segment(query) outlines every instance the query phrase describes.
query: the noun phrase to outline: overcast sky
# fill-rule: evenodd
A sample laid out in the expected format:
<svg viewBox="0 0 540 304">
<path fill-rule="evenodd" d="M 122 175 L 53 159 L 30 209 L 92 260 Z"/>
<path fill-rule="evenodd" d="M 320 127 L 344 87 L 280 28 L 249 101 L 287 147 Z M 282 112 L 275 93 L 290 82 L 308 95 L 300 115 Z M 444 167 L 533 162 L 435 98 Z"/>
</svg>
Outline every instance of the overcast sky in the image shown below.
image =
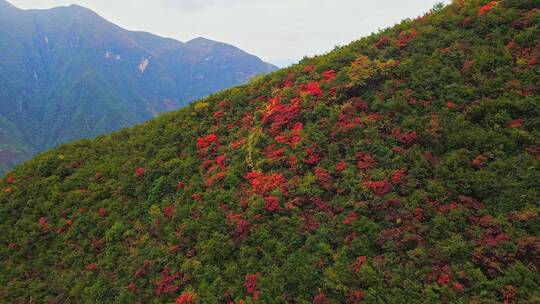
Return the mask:
<svg viewBox="0 0 540 304">
<path fill-rule="evenodd" d="M 282 66 L 307 56 L 324 53 L 331 50 L 337 45 L 343 45 L 378 30 L 392 25 L 405 18 L 412 18 L 422 14 L 442 0 L 278 0 L 7 0 L 19 8 L 48 8 L 61 5 L 78 4 L 92 9 L 110 21 L 126 29 L 147 31 L 159 35 L 185 41 L 199 36 L 232 44 L 269 62 Z"/>
</svg>

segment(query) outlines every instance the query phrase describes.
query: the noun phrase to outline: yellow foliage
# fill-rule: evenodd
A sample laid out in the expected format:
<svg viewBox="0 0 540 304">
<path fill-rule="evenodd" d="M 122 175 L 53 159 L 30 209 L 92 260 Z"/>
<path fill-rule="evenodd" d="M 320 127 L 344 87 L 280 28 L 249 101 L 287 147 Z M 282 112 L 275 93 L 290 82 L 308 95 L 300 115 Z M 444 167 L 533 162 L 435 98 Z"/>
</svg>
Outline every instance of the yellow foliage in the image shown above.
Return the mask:
<svg viewBox="0 0 540 304">
<path fill-rule="evenodd" d="M 252 169 L 254 168 L 253 157 L 253 155 L 257 153 L 256 148 L 257 143 L 259 139 L 263 134 L 262 130 L 259 128 L 255 128 L 250 134 L 248 137 L 247 145 L 247 149 L 246 164 Z"/>
<path fill-rule="evenodd" d="M 195 111 L 199 113 L 200 112 L 206 111 L 209 107 L 209 103 L 205 102 L 199 102 L 195 104 Z"/>
<path fill-rule="evenodd" d="M 160 209 L 157 205 L 155 205 L 155 204 L 151 206 L 148 213 L 150 217 L 154 219 L 159 218 L 162 216 L 162 213 Z"/>
<path fill-rule="evenodd" d="M 366 55 L 360 55 L 351 65 L 348 70 L 348 74 L 350 81 L 347 87 L 361 86 L 366 85 L 368 81 L 376 75 L 381 75 L 385 73 L 393 67 L 398 65 L 397 61 L 391 59 L 387 61 L 373 60 L 375 61 L 370 60 Z"/>
</svg>

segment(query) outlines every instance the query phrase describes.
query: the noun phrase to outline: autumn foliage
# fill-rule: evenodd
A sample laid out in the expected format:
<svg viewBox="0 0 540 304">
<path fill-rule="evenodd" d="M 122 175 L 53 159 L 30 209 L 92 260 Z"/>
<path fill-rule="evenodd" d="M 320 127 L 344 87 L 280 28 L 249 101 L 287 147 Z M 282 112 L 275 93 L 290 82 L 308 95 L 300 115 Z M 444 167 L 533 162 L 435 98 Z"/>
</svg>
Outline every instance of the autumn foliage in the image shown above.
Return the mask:
<svg viewBox="0 0 540 304">
<path fill-rule="evenodd" d="M 1 303 L 245 303 L 535 303 L 540 297 L 540 169 L 540 102 L 539 98 L 540 10 L 536 2 L 520 0 L 457 0 L 446 6 L 438 6 L 422 17 L 408 20 L 322 56 L 307 58 L 292 67 L 253 80 L 247 85 L 220 92 L 178 111 L 164 115 L 141 126 L 91 140 L 65 145 L 37 157 L 0 180 L 0 299 Z"/>
</svg>

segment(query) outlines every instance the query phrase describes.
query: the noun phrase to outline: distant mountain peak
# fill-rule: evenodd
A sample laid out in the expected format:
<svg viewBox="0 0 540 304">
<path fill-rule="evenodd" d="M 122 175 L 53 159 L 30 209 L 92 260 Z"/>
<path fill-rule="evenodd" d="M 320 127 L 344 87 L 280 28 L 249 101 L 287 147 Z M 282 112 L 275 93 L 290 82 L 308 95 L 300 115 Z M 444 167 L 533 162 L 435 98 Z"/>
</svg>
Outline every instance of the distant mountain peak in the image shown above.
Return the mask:
<svg viewBox="0 0 540 304">
<path fill-rule="evenodd" d="M 210 43 L 214 44 L 217 42 L 213 40 L 212 40 L 202 37 L 197 37 L 185 42 L 188 44 L 195 44 Z"/>
<path fill-rule="evenodd" d="M 86 14 L 89 16 L 95 17 L 103 20 L 107 21 L 96 12 L 89 8 L 80 5 L 74 4 L 70 4 L 72 5 L 64 6 L 60 6 L 51 8 L 50 10 L 63 10 L 76 14 Z"/>
<path fill-rule="evenodd" d="M 17 8 L 7 1 L 5 0 L 0 0 L 0 9 L 6 8 L 13 9 L 17 9 Z"/>
<path fill-rule="evenodd" d="M 49 9 L 18 9 L 5 0 L 0 0 L 0 55 L 0 116 L 0 176 L 8 168 L 35 153 L 75 139 L 91 137 L 147 120 L 162 112 L 174 110 L 194 100 L 228 87 L 245 83 L 250 77 L 275 70 L 276 68 L 233 46 L 203 38 L 195 38 L 188 44 L 169 38 L 165 38 L 146 32 L 126 30 L 108 21 L 92 10 L 79 5 L 60 6 Z"/>
</svg>

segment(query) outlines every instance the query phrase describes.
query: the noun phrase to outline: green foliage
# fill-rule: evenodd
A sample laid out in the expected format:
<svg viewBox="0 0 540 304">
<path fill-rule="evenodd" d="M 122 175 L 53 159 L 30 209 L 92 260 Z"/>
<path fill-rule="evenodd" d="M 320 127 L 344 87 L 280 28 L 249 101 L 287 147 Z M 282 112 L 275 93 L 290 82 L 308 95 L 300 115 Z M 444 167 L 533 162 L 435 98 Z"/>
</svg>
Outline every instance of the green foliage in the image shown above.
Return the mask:
<svg viewBox="0 0 540 304">
<path fill-rule="evenodd" d="M 455 1 L 450 6 L 439 6 L 418 20 L 407 20 L 394 27 L 339 48 L 329 54 L 303 60 L 297 65 L 254 80 L 247 85 L 227 90 L 136 127 L 98 138 L 65 145 L 39 156 L 14 170 L 0 184 L 0 302 L 118 302 L 247 303 L 536 303 L 540 297 L 540 205 L 540 125 L 539 68 L 540 44 L 538 10 L 528 1 Z"/>
</svg>

